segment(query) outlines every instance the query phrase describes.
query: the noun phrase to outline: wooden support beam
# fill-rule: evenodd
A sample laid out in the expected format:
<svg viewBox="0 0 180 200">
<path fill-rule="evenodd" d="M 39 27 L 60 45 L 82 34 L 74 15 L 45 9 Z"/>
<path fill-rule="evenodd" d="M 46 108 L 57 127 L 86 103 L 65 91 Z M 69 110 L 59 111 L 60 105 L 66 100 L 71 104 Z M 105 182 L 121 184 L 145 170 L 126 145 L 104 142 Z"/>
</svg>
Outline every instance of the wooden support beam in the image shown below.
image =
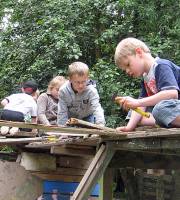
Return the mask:
<svg viewBox="0 0 180 200">
<path fill-rule="evenodd" d="M 179 169 L 180 163 L 180 156 L 174 155 L 165 155 L 155 153 L 147 152 L 143 152 L 123 151 L 116 151 L 116 152 L 113 158 L 110 163 L 110 167 L 115 168 L 120 168 L 131 167 L 141 169 Z"/>
<path fill-rule="evenodd" d="M 106 169 L 100 180 L 100 191 L 99 200 L 112 200 L 113 198 L 113 169 L 111 168 L 106 168 Z"/>
<path fill-rule="evenodd" d="M 112 144 L 116 150 L 142 150 L 142 151 L 146 150 L 147 151 L 156 150 L 160 149 L 159 150 L 167 149 L 171 150 L 180 149 L 180 137 L 172 138 L 165 138 L 161 137 L 159 138 L 143 138 L 145 139 L 139 138 L 126 140 L 112 141 L 111 140 Z"/>
<path fill-rule="evenodd" d="M 83 200 L 88 198 L 93 187 L 98 181 L 100 177 L 101 177 L 109 163 L 111 159 L 114 154 L 114 150 L 111 145 L 105 144 L 107 145 L 102 144 L 95 156 L 90 165 L 82 180 L 81 181 L 72 197 L 72 200 Z"/>
<path fill-rule="evenodd" d="M 31 172 L 31 174 L 43 180 L 49 180 L 56 181 L 60 180 L 58 181 L 71 182 L 79 182 L 81 181 L 83 176 L 77 175 L 68 175 L 58 174 L 51 172 L 46 173 L 44 172 Z"/>
<path fill-rule="evenodd" d="M 69 168 L 82 169 L 86 169 L 84 170 L 88 169 L 88 168 L 90 165 L 92 161 L 92 158 L 88 158 L 88 159 L 84 157 L 80 157 L 64 156 L 59 156 L 61 157 L 57 157 L 57 165 L 62 168 L 62 167 L 65 168 Z"/>
<path fill-rule="evenodd" d="M 69 146 L 69 148 L 58 146 L 52 146 L 51 149 L 51 154 L 55 154 L 66 155 L 75 156 L 88 157 L 92 158 L 95 154 L 95 152 L 96 152 L 94 148 L 88 149 L 80 149 L 70 148 Z"/>
</svg>

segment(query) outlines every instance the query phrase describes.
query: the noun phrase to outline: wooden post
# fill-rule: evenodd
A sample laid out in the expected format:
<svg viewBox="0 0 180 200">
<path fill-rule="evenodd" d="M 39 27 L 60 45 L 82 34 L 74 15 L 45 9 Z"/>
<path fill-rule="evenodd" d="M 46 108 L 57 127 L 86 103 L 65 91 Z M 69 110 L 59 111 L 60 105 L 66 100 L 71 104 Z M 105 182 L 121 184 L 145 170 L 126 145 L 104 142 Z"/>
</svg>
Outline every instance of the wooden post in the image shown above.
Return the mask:
<svg viewBox="0 0 180 200">
<path fill-rule="evenodd" d="M 114 154 L 114 149 L 109 144 L 103 145 L 105 144 L 102 144 L 99 149 L 91 163 L 83 178 L 80 183 L 72 197 L 72 200 L 86 200 L 89 196 L 92 189 L 98 181 L 100 177 L 101 177 L 109 163 L 111 159 Z"/>
<path fill-rule="evenodd" d="M 128 196 L 128 200 L 139 200 L 139 195 L 137 185 L 136 179 L 134 175 L 134 168 L 123 168 L 125 169 L 121 169 L 121 172 L 122 178 L 124 182 L 125 186 L 127 190 Z"/>
<path fill-rule="evenodd" d="M 103 175 L 102 176 L 100 182 L 100 193 L 99 200 L 112 200 L 113 198 L 113 169 L 111 168 L 107 168 Z"/>
</svg>

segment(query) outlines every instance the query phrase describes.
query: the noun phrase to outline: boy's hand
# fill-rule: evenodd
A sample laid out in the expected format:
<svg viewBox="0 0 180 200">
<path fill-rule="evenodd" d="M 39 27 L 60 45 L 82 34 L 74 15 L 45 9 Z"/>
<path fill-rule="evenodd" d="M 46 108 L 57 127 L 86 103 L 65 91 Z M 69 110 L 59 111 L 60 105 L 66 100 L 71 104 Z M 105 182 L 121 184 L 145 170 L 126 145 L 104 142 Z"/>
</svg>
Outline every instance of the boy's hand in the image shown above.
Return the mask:
<svg viewBox="0 0 180 200">
<path fill-rule="evenodd" d="M 134 130 L 130 128 L 126 127 L 128 126 L 123 126 L 121 127 L 117 127 L 116 130 L 117 132 L 130 132 Z M 125 133 L 121 133 L 123 134 Z"/>
<path fill-rule="evenodd" d="M 132 109 L 134 109 L 140 106 L 138 100 L 139 99 L 135 99 L 131 97 L 127 96 L 125 97 L 117 97 L 117 99 L 121 105 L 123 109 L 127 110 Z"/>
</svg>

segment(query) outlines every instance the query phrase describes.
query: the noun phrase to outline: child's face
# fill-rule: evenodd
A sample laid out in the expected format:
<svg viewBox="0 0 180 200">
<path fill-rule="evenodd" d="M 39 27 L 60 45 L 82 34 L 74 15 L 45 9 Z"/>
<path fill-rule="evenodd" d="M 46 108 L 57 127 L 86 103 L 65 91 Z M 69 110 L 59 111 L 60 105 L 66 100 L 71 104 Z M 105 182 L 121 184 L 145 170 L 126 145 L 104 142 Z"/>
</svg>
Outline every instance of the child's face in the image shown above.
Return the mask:
<svg viewBox="0 0 180 200">
<path fill-rule="evenodd" d="M 70 81 L 72 84 L 73 89 L 77 92 L 80 93 L 82 93 L 86 88 L 87 81 L 88 79 L 88 75 L 84 75 L 80 76 L 77 74 L 75 74 L 70 77 Z"/>
<path fill-rule="evenodd" d="M 138 54 L 134 55 L 129 55 L 121 59 L 120 66 L 120 68 L 126 72 L 129 76 L 135 77 L 139 77 L 143 75 L 145 71 L 144 62 L 144 61 L 140 55 Z"/>
<path fill-rule="evenodd" d="M 56 99 L 60 98 L 59 97 L 59 87 L 53 87 L 50 92 L 51 92 L 51 95 Z"/>
</svg>

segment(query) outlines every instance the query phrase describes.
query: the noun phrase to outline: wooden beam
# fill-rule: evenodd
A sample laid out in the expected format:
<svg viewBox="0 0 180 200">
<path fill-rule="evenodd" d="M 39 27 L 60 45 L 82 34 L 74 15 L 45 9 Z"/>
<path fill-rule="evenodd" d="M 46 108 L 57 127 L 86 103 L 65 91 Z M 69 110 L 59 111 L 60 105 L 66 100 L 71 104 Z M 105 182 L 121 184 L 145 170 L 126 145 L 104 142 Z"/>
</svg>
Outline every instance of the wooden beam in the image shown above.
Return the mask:
<svg viewBox="0 0 180 200">
<path fill-rule="evenodd" d="M 102 144 L 100 148 L 96 154 L 89 167 L 80 183 L 77 188 L 72 197 L 72 200 L 78 200 L 87 199 L 93 187 L 98 181 L 100 177 L 101 177 L 109 163 L 114 153 L 114 149 L 111 146 Z"/>
<path fill-rule="evenodd" d="M 116 152 L 110 163 L 110 167 L 115 168 L 120 168 L 131 167 L 141 169 L 179 169 L 180 163 L 180 156 L 174 155 L 163 155 L 155 153 L 145 152 L 141 152 L 123 151 L 116 151 Z"/>
<path fill-rule="evenodd" d="M 116 150 L 147 150 L 145 151 L 150 150 L 167 149 L 173 149 L 171 150 L 180 149 L 180 137 L 172 138 L 163 138 L 159 137 L 161 138 L 143 138 L 145 139 L 139 138 L 126 140 L 112 141 L 110 142 L 109 140 L 108 142 L 112 143 L 112 144 Z"/>
<path fill-rule="evenodd" d="M 69 155 L 72 156 L 80 156 L 84 157 L 83 156 L 92 158 L 95 154 L 95 152 L 96 152 L 94 148 L 88 149 L 78 149 L 70 148 L 69 146 L 69 148 L 58 146 L 52 146 L 51 149 L 51 154 Z"/>
<path fill-rule="evenodd" d="M 31 172 L 31 174 L 43 180 L 51 180 L 56 181 L 60 180 L 58 181 L 73 182 L 79 182 L 81 181 L 83 176 L 77 175 L 66 175 L 58 174 L 51 172 L 46 173 L 44 172 Z"/>
<path fill-rule="evenodd" d="M 118 135 L 115 133 L 117 133 L 115 129 L 111 130 L 113 131 L 102 130 L 94 129 L 80 128 L 76 128 L 60 126 L 46 125 L 38 124 L 28 123 L 20 122 L 16 122 L 0 120 L 0 126 L 9 126 L 13 127 L 28 128 L 43 130 L 47 132 L 62 132 L 64 135 L 66 132 L 68 136 L 68 133 L 76 133 L 84 135 L 85 134 L 89 134 L 106 135 Z M 119 137 L 123 137 L 122 133 Z"/>
<path fill-rule="evenodd" d="M 71 125 L 80 125 L 84 126 L 88 128 L 93 128 L 106 131 L 113 131 L 113 132 L 116 130 L 108 127 L 106 127 L 95 124 L 82 120 L 75 118 L 71 118 L 68 120 L 68 124 Z"/>
<path fill-rule="evenodd" d="M 35 137 L 37 138 L 8 138 L 0 139 L 0 144 L 19 144 L 28 143 L 42 141 L 46 140 L 40 137 Z"/>
<path fill-rule="evenodd" d="M 65 168 L 69 168 L 82 169 L 86 169 L 84 170 L 88 169 L 88 168 L 90 165 L 92 161 L 92 157 L 90 160 L 88 157 L 88 159 L 84 157 L 80 157 L 64 156 L 59 156 L 61 157 L 57 157 L 57 164 L 60 168 L 64 167 Z"/>
<path fill-rule="evenodd" d="M 106 169 L 100 180 L 100 191 L 99 200 L 112 200 L 113 198 L 113 169 L 111 168 L 106 168 Z"/>
</svg>

